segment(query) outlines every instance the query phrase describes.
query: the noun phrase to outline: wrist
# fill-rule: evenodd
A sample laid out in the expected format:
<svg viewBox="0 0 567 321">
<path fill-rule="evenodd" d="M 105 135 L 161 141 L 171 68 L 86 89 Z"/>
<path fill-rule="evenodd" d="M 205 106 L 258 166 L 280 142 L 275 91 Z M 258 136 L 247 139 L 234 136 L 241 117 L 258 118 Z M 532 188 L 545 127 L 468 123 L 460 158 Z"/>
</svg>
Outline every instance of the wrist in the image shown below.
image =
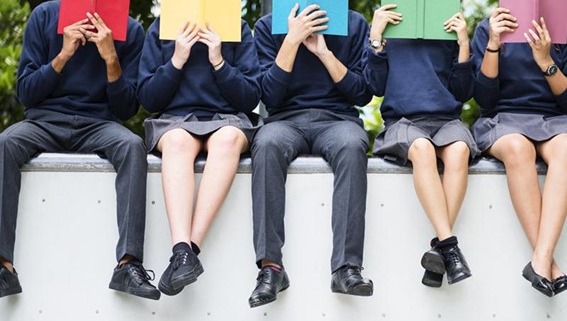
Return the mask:
<svg viewBox="0 0 567 321">
<path fill-rule="evenodd" d="M 171 64 L 172 62 L 173 67 L 179 70 L 181 70 L 183 67 L 185 62 L 183 60 L 178 58 L 174 55 L 171 59 Z"/>
<path fill-rule="evenodd" d="M 493 50 L 499 50 L 500 46 L 500 41 L 498 40 L 490 39 L 487 45 L 487 47 Z"/>
<path fill-rule="evenodd" d="M 540 69 L 544 72 L 548 69 L 548 67 L 556 63 L 549 57 L 549 59 L 542 60 L 541 62 L 537 62 L 538 65 Z"/>
</svg>

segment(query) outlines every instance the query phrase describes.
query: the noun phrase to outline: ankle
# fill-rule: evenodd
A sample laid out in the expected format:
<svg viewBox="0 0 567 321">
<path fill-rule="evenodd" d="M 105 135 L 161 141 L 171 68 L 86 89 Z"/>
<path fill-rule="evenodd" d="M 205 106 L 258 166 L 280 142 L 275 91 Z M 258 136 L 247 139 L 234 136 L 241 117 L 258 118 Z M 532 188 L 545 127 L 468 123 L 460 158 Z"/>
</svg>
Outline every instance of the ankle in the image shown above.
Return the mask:
<svg viewBox="0 0 567 321">
<path fill-rule="evenodd" d="M 261 263 L 261 268 L 269 267 L 274 269 L 278 271 L 280 271 L 282 270 L 282 266 L 274 262 L 267 260 L 262 260 Z"/>
<path fill-rule="evenodd" d="M 12 263 L 8 262 L 10 261 L 4 260 L 0 260 L 0 264 L 3 265 L 6 269 L 12 273 L 14 273 L 14 269 Z"/>
</svg>

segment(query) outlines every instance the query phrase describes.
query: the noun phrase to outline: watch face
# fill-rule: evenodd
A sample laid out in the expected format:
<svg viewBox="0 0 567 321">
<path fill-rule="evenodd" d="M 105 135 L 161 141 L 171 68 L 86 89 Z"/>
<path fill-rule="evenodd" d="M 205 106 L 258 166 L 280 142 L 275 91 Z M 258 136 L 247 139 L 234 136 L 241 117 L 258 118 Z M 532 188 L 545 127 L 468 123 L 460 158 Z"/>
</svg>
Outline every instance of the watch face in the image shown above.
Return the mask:
<svg viewBox="0 0 567 321">
<path fill-rule="evenodd" d="M 373 41 L 372 39 L 371 46 L 376 49 L 381 47 L 381 45 L 382 45 L 380 40 L 378 39 L 374 39 Z"/>
<path fill-rule="evenodd" d="M 557 73 L 558 69 L 557 65 L 554 64 L 554 65 L 549 66 L 547 72 L 548 75 L 555 75 Z"/>
</svg>

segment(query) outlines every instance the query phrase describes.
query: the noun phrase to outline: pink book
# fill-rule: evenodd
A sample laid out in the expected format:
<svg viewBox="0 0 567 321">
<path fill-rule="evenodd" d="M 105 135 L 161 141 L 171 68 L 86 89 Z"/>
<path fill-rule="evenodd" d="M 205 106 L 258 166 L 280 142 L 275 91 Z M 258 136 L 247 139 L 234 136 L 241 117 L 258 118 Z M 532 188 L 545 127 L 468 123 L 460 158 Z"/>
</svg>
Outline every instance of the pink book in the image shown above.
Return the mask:
<svg viewBox="0 0 567 321">
<path fill-rule="evenodd" d="M 543 16 L 550 34 L 553 43 L 558 44 L 567 44 L 567 19 L 563 18 L 567 10 L 567 1 L 561 0 L 500 0 L 500 6 L 511 10 L 511 15 L 515 16 L 519 25 L 515 32 L 511 33 L 504 33 L 502 36 L 502 42 L 526 42 L 524 35 L 530 29 L 535 30 L 532 24 L 532 20 L 539 22 L 539 18 Z"/>
<path fill-rule="evenodd" d="M 58 27 L 58 33 L 62 34 L 64 28 L 85 18 L 87 12 L 99 14 L 104 22 L 112 31 L 113 40 L 126 41 L 130 0 L 61 0 Z"/>
</svg>

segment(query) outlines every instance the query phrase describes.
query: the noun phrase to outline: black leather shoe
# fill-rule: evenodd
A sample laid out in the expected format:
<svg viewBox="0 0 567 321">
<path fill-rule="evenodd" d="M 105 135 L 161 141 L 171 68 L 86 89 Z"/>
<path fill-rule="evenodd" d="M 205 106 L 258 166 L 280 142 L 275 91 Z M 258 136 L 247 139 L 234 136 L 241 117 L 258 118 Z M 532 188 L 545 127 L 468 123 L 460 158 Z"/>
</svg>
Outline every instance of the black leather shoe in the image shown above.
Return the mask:
<svg viewBox="0 0 567 321">
<path fill-rule="evenodd" d="M 257 284 L 249 299 L 249 306 L 252 308 L 264 305 L 271 302 L 275 301 L 277 297 L 277 293 L 284 291 L 289 287 L 289 280 L 286 272 L 283 268 L 279 271 L 272 267 L 266 266 L 261 269 L 257 277 Z"/>
<path fill-rule="evenodd" d="M 109 287 L 111 289 L 124 292 L 141 297 L 151 299 L 158 300 L 160 297 L 160 293 L 149 281 L 155 279 L 150 277 L 145 269 L 143 268 L 142 263 L 136 260 L 132 260 L 122 265 L 122 267 L 118 266 L 114 269 L 113 275 Z M 153 270 L 149 272 L 153 274 Z"/>
<path fill-rule="evenodd" d="M 445 266 L 447 277 L 448 284 L 453 284 L 461 281 L 472 276 L 469 266 L 459 248 L 457 244 L 446 248 L 439 249 L 441 252 Z"/>
<path fill-rule="evenodd" d="M 444 274 L 446 269 L 444 261 L 442 256 L 439 250 L 434 248 L 424 253 L 422 257 L 421 262 L 422 267 L 429 271 L 433 272 L 437 274 Z"/>
<path fill-rule="evenodd" d="M 438 288 L 442 286 L 443 276 L 445 274 L 441 274 L 426 270 L 425 270 L 424 274 L 422 278 L 422 284 L 427 286 L 432 287 Z"/>
<path fill-rule="evenodd" d="M 5 296 L 17 294 L 22 292 L 21 286 L 19 282 L 18 275 L 15 268 L 13 273 L 8 270 L 4 265 L 0 264 L 0 298 Z"/>
<path fill-rule="evenodd" d="M 556 295 L 566 290 L 567 290 L 567 276 L 564 275 L 557 278 L 552 281 L 554 295 Z"/>
<path fill-rule="evenodd" d="M 180 250 L 174 251 L 169 264 L 162 276 L 158 285 L 160 291 L 167 295 L 175 295 L 181 292 L 184 287 L 195 282 L 198 276 L 204 272 L 204 270 L 199 260 L 193 251 L 187 251 L 183 249 L 178 249 Z"/>
<path fill-rule="evenodd" d="M 531 283 L 532 287 L 547 296 L 550 297 L 554 296 L 553 285 L 547 278 L 537 274 L 533 269 L 530 261 L 524 268 L 522 273 L 523 277 Z"/>
<path fill-rule="evenodd" d="M 371 296 L 373 293 L 373 283 L 370 279 L 361 277 L 361 267 L 345 266 L 333 273 L 331 283 L 331 288 L 332 292 L 336 293 L 340 293 L 361 296 Z"/>
</svg>

